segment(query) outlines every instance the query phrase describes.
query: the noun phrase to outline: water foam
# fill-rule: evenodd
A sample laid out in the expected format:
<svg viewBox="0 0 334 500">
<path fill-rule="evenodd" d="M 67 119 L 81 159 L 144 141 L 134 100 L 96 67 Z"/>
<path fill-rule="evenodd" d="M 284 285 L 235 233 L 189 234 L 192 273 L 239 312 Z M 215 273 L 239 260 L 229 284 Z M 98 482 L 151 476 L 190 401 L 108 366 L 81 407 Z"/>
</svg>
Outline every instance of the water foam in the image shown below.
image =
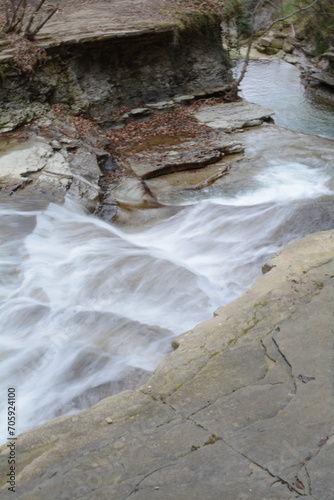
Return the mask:
<svg viewBox="0 0 334 500">
<path fill-rule="evenodd" d="M 294 221 L 300 206 L 299 202 L 331 194 L 326 184 L 328 177 L 320 171 L 295 163 L 276 164 L 254 178 L 253 188 L 228 198 L 223 196 L 184 207 L 175 215 L 144 231 L 129 233 L 85 213 L 83 209 L 68 198 L 63 206 L 52 203 L 43 211 L 17 211 L 4 207 L 3 215 L 8 222 L 33 217 L 36 221 L 33 231 L 23 238 L 19 236 L 3 245 L 3 264 L 4 276 L 1 312 L 5 333 L 0 340 L 4 356 L 1 381 L 18 388 L 20 411 L 20 432 L 63 413 L 69 413 L 88 406 L 115 390 L 113 383 L 129 375 L 132 370 L 152 370 L 168 351 L 172 335 L 185 331 L 211 316 L 214 309 L 243 293 L 259 275 L 262 262 L 289 240 L 307 230 Z"/>
</svg>

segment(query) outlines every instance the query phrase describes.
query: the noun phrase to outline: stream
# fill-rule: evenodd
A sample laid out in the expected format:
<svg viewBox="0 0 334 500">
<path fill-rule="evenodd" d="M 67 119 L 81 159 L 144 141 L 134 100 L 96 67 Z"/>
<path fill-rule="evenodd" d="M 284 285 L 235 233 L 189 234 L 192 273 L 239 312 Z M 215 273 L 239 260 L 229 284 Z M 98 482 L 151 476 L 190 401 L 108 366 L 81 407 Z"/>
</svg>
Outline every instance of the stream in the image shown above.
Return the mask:
<svg viewBox="0 0 334 500">
<path fill-rule="evenodd" d="M 91 215 L 69 198 L 63 206 L 52 203 L 43 208 L 36 202 L 1 205 L 2 222 L 1 287 L 0 295 L 3 332 L 1 339 L 1 394 L 5 397 L 9 386 L 17 391 L 18 434 L 62 414 L 70 414 L 94 404 L 103 398 L 126 388 L 138 387 L 171 349 L 171 338 L 211 317 L 216 308 L 239 296 L 260 276 L 263 262 L 292 239 L 315 231 L 333 228 L 334 153 L 332 140 L 302 135 L 297 130 L 334 138 L 334 113 L 307 100 L 293 66 L 276 61 L 270 63 L 252 62 L 242 88 L 242 95 L 251 101 L 270 106 L 276 111 L 276 124 L 296 131 L 267 126 L 260 134 L 254 130 L 244 135 L 247 153 L 256 160 L 242 182 L 234 182 L 228 190 L 217 186 L 203 190 L 195 202 L 190 193 L 181 200 L 177 213 L 148 227 L 134 229 L 107 223 Z M 1 441 L 7 439 L 1 424 Z"/>
</svg>

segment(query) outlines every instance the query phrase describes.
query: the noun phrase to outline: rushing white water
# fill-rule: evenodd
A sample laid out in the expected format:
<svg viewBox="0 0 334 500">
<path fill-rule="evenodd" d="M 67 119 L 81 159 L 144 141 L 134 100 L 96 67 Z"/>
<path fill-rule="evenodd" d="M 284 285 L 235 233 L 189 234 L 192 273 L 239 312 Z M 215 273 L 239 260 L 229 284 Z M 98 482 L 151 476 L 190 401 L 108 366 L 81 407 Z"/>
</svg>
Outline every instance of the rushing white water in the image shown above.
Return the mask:
<svg viewBox="0 0 334 500">
<path fill-rule="evenodd" d="M 301 164 L 276 162 L 268 169 L 255 175 L 251 187 L 231 197 L 220 196 L 182 207 L 177 214 L 142 232 L 126 232 L 86 213 L 68 198 L 63 207 L 52 203 L 44 210 L 24 211 L 2 206 L 2 218 L 11 232 L 11 239 L 2 246 L 2 263 L 1 314 L 4 333 L 1 338 L 2 361 L 1 366 L 1 394 L 5 393 L 8 382 L 17 389 L 19 404 L 19 432 L 48 420 L 59 414 L 69 413 L 88 406 L 121 388 L 119 381 L 126 378 L 135 368 L 139 381 L 143 370 L 152 370 L 168 351 L 172 335 L 185 331 L 201 321 L 211 317 L 215 308 L 234 299 L 250 286 L 257 276 L 264 260 L 294 236 L 304 234 L 313 228 L 303 226 L 298 215 L 312 199 L 332 194 L 327 185 L 329 177 L 322 170 Z"/>
</svg>

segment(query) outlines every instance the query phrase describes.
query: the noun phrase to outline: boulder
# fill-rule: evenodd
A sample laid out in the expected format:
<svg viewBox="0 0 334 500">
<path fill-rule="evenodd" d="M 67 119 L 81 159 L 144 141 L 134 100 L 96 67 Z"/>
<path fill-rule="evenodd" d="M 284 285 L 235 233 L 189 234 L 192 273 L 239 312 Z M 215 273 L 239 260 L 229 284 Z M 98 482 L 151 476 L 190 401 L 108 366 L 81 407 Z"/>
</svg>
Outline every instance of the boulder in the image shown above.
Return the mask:
<svg viewBox="0 0 334 500">
<path fill-rule="evenodd" d="M 288 40 L 284 40 L 283 46 L 282 47 L 283 51 L 289 54 L 293 53 L 294 47 Z"/>
<path fill-rule="evenodd" d="M 122 179 L 119 184 L 111 193 L 116 202 L 118 206 L 128 208 L 154 208 L 160 206 L 160 205 L 155 198 L 145 183 L 141 179 L 133 177 L 129 177 Z"/>
<path fill-rule="evenodd" d="M 159 142 L 159 137 L 154 137 L 152 144 L 149 139 L 147 144 L 133 148 L 128 154 L 126 160 L 127 166 L 138 176 L 145 180 L 159 176 L 176 172 L 194 169 L 198 169 L 217 162 L 225 155 L 243 152 L 244 148 L 241 142 L 233 140 L 226 134 L 216 131 L 212 133 L 208 133 L 200 138 L 200 146 L 196 140 L 196 136 L 192 136 L 181 138 L 177 136 L 162 136 L 160 145 Z"/>
<path fill-rule="evenodd" d="M 264 121 L 268 121 L 275 112 L 269 108 L 246 101 L 241 101 L 239 102 L 219 104 L 211 106 L 202 107 L 195 115 L 198 120 L 208 126 L 221 131 L 228 132 L 245 127 L 259 125 Z"/>
<path fill-rule="evenodd" d="M 271 46 L 272 41 L 272 37 L 266 37 L 264 36 L 258 39 L 258 44 L 264 47 L 268 47 Z"/>
<path fill-rule="evenodd" d="M 41 136 L 21 143 L 16 140 L 8 140 L 0 155 L 0 177 L 3 193 L 11 195 L 15 190 L 25 188 L 29 197 L 33 191 L 35 195 L 42 194 L 47 196 L 50 201 L 62 202 L 67 193 L 78 201 L 90 211 L 94 211 L 100 199 L 100 190 L 98 183 L 101 174 L 97 161 L 96 155 L 83 148 L 78 148 L 78 142 L 71 139 L 62 137 L 57 141 L 53 140 L 49 142 Z M 75 150 L 75 152 L 68 152 L 63 146 L 70 150 Z"/>
<path fill-rule="evenodd" d="M 271 47 L 278 49 L 282 49 L 284 44 L 285 38 L 277 37 L 279 38 L 274 38 L 271 42 Z"/>
</svg>

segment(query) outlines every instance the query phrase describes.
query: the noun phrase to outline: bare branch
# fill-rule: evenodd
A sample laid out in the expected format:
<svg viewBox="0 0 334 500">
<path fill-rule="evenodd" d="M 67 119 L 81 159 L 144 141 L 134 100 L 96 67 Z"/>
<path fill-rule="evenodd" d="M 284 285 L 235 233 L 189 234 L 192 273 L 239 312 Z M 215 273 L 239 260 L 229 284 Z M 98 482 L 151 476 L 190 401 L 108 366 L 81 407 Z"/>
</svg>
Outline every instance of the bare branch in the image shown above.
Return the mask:
<svg viewBox="0 0 334 500">
<path fill-rule="evenodd" d="M 20 33 L 26 38 L 32 40 L 36 35 L 57 11 L 59 6 L 59 0 L 54 0 L 50 6 L 45 7 L 46 0 L 38 0 L 37 4 L 29 0 L 0 0 L 0 3 L 5 6 L 0 8 L 4 8 L 5 20 L 4 32 L 8 33 L 12 32 L 16 33 Z M 32 9 L 28 9 L 27 6 L 32 7 Z"/>
<path fill-rule="evenodd" d="M 10 21 L 8 27 L 7 31 L 15 31 L 19 23 L 22 18 L 22 14 L 24 17 L 24 13 L 26 6 L 26 0 L 19 0 L 16 6 L 15 5 L 14 1 L 13 0 L 11 1 L 12 5 L 12 12 Z M 21 5 L 22 7 L 21 12 L 21 16 L 17 18 Z"/>
<path fill-rule="evenodd" d="M 49 20 L 57 11 L 58 9 L 58 7 L 54 7 L 47 17 L 31 32 L 29 32 L 25 31 L 25 37 L 29 39 L 33 39 L 35 36 Z"/>
<path fill-rule="evenodd" d="M 243 66 L 239 78 L 236 83 L 236 86 L 240 86 L 239 85 L 243 79 L 246 73 L 249 61 L 251 49 L 252 47 L 254 36 L 254 25 L 255 15 L 258 9 L 263 5 L 264 1 L 265 0 L 259 0 L 252 12 L 251 21 L 251 31 L 248 43 L 247 50 Z"/>
<path fill-rule="evenodd" d="M 31 15 L 27 25 L 25 29 L 25 33 L 29 33 L 29 31 L 34 20 L 39 11 L 45 2 L 45 0 L 41 0 Z"/>
<path fill-rule="evenodd" d="M 9 11 L 8 4 L 5 0 L 5 9 L 6 21 L 6 25 L 7 27 L 10 23 L 10 16 Z"/>
<path fill-rule="evenodd" d="M 299 13 L 307 10 L 317 3 L 320 0 L 313 0 L 313 2 L 305 7 L 301 8 L 299 8 L 290 14 L 282 18 L 276 20 L 269 25 L 264 31 L 265 32 L 266 32 L 271 29 L 272 25 L 273 26 L 277 23 L 282 22 L 291 17 Z"/>
<path fill-rule="evenodd" d="M 247 70 L 248 65 L 252 46 L 254 37 L 254 18 L 256 11 L 262 4 L 263 0 L 260 0 L 252 12 L 251 31 L 250 37 L 248 41 L 247 51 L 241 73 L 235 85 L 239 86 L 245 75 Z M 309 9 L 320 0 L 314 0 L 310 4 L 305 7 L 299 8 L 290 14 L 281 18 L 277 19 L 270 24 L 263 32 L 263 34 L 270 30 L 274 25 L 278 23 L 286 20 L 293 16 Z"/>
</svg>

